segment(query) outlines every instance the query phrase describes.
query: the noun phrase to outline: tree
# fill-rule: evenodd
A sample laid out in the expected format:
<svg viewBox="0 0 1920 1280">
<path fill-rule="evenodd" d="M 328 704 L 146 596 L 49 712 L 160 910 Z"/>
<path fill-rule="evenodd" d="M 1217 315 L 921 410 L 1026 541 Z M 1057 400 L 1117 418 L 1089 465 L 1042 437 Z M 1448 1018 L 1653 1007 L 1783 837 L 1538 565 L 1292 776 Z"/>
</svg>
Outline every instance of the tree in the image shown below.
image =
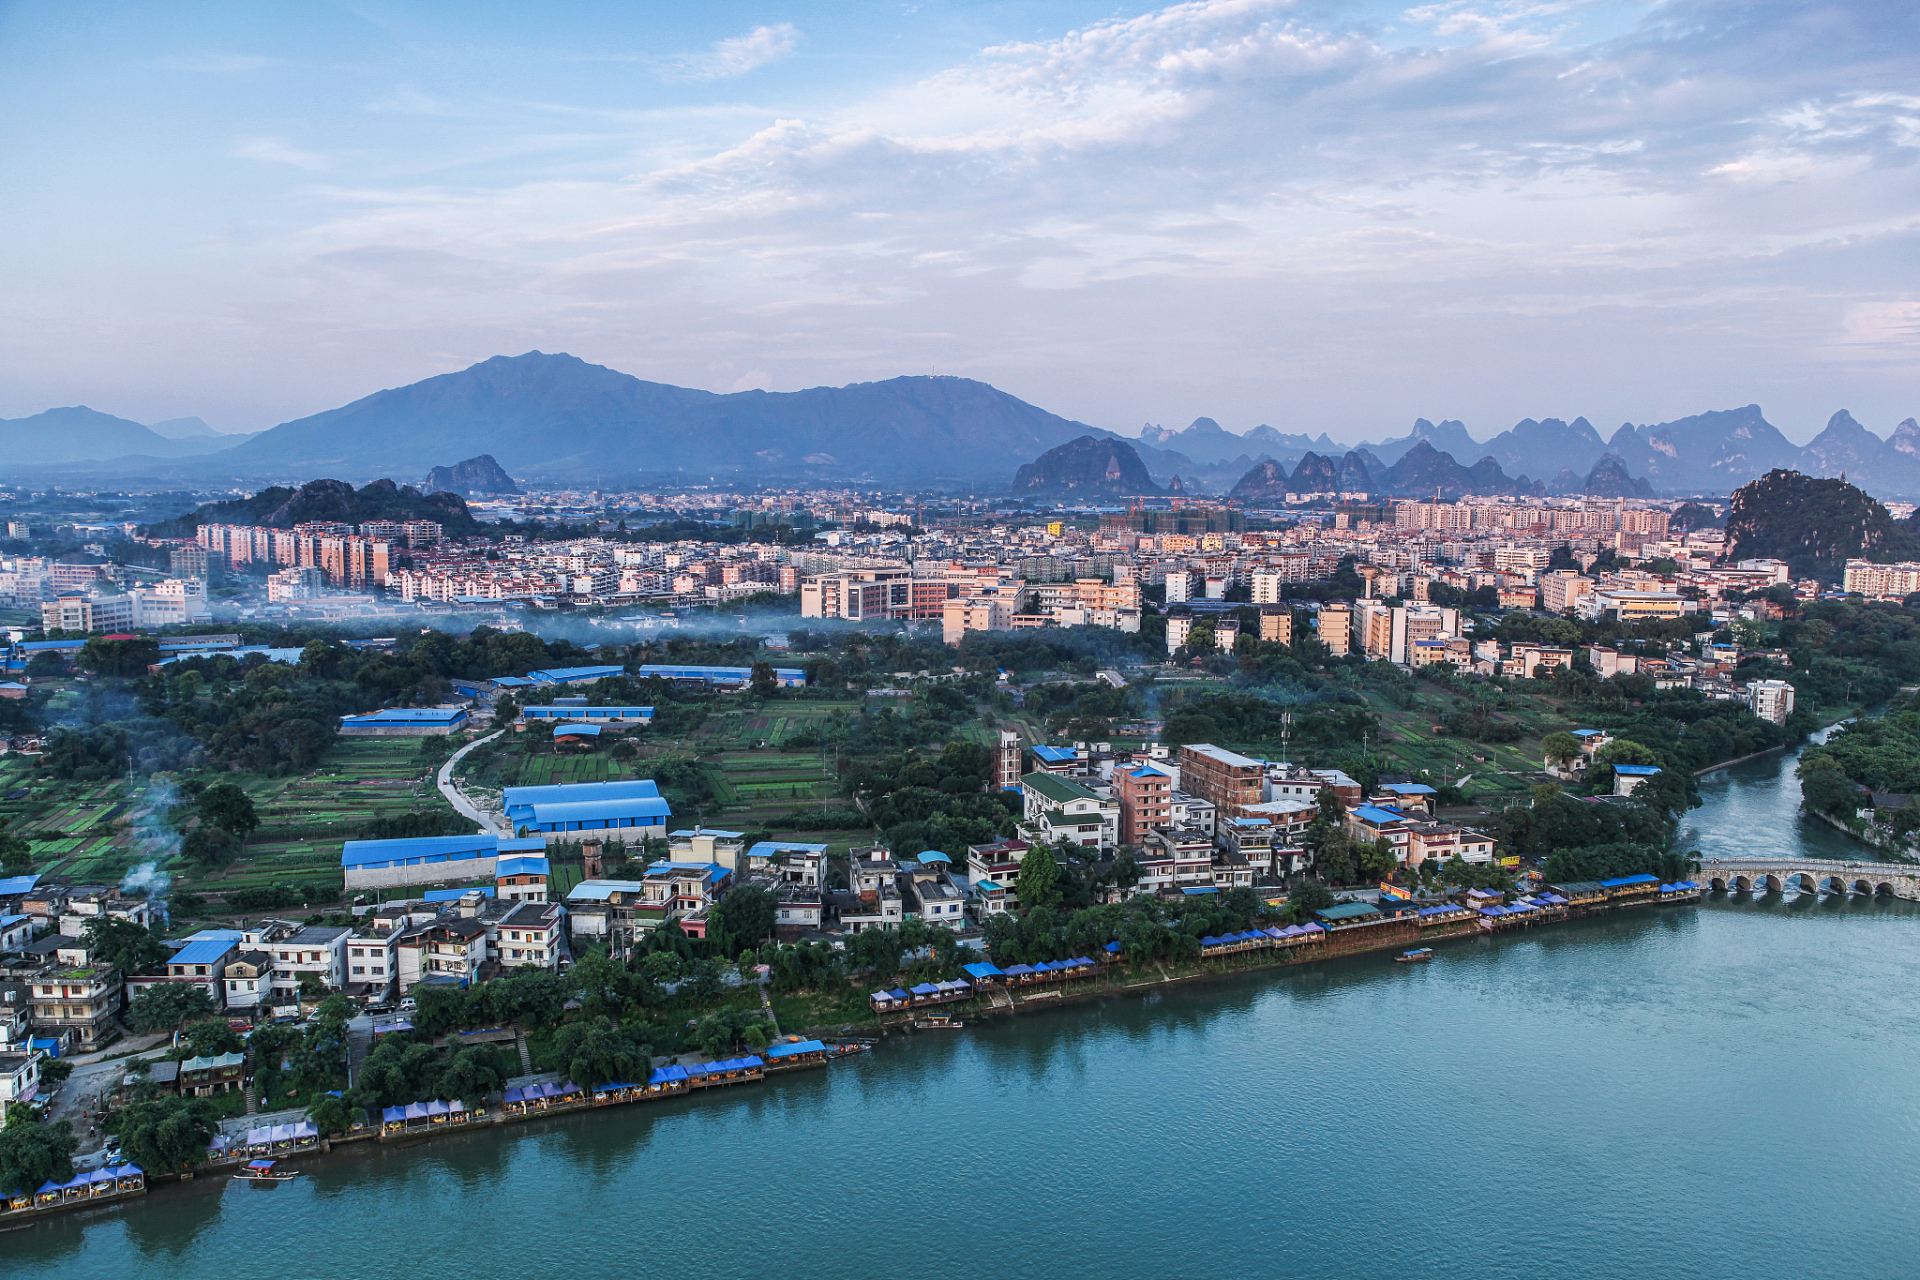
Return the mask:
<svg viewBox="0 0 1920 1280">
<path fill-rule="evenodd" d="M 158 970 L 171 953 L 150 930 L 134 922 L 110 916 L 103 916 L 89 920 L 83 932 L 83 938 L 91 954 L 100 962 L 118 969 L 124 974 L 138 974 Z"/>
<path fill-rule="evenodd" d="M 0 834 L 0 873 L 10 877 L 28 874 L 32 866 L 32 853 L 28 841 L 10 833 Z"/>
<path fill-rule="evenodd" d="M 244 839 L 258 829 L 260 824 L 252 800 L 238 784 L 223 781 L 215 783 L 202 791 L 196 801 L 196 810 L 203 824 L 217 827 L 238 838 Z"/>
<path fill-rule="evenodd" d="M 1060 867 L 1051 850 L 1044 845 L 1035 845 L 1021 861 L 1017 878 L 1016 891 L 1021 907 L 1027 911 L 1058 906 L 1062 896 L 1060 885 L 1061 873 Z"/>
<path fill-rule="evenodd" d="M 1594 762 L 1596 767 L 1624 764 L 1656 766 L 1662 763 L 1661 759 L 1655 752 L 1639 743 L 1622 737 L 1602 747 L 1595 753 Z"/>
<path fill-rule="evenodd" d="M 1580 752 L 1579 742 L 1571 733 L 1564 731 L 1557 731 L 1546 736 L 1542 741 L 1542 749 L 1544 757 L 1564 764 L 1577 756 Z"/>
<path fill-rule="evenodd" d="M 1355 848 L 1359 874 L 1370 880 L 1384 879 L 1393 873 L 1398 864 L 1391 842 L 1386 837 L 1379 837 L 1371 844 L 1358 844 Z"/>
<path fill-rule="evenodd" d="M 308 1114 L 315 1126 L 324 1134 L 338 1134 L 346 1131 L 352 1125 L 352 1112 L 345 1100 L 334 1093 L 323 1093 L 309 1109 Z"/>
<path fill-rule="evenodd" d="M 715 907 L 713 913 L 716 922 L 730 945 L 756 945 L 773 932 L 777 911 L 777 899 L 770 890 L 759 886 L 743 886 L 727 894 Z"/>
<path fill-rule="evenodd" d="M 605 1083 L 643 1081 L 651 1066 L 652 1056 L 650 1047 L 635 1040 L 627 1031 L 604 1019 L 567 1023 L 554 1037 L 552 1052 L 557 1071 L 583 1088 L 591 1090 Z"/>
<path fill-rule="evenodd" d="M 239 848 L 238 842 L 232 834 L 217 826 L 201 825 L 188 832 L 182 843 L 181 854 L 186 860 L 210 868 L 223 867 L 235 857 Z"/>
<path fill-rule="evenodd" d="M 754 663 L 750 672 L 750 691 L 756 695 L 763 697 L 772 697 L 779 691 L 778 679 L 769 663 L 763 661 Z"/>
<path fill-rule="evenodd" d="M 434 1090 L 442 1099 L 479 1099 L 501 1086 L 501 1078 L 491 1059 L 491 1055 L 475 1046 L 459 1049 L 450 1059 L 438 1076 Z"/>
<path fill-rule="evenodd" d="M 130 1161 L 143 1167 L 150 1175 L 173 1171 L 204 1160 L 216 1128 L 210 1117 L 210 1104 L 202 1098 L 164 1097 L 134 1102 L 108 1119 L 108 1130 L 119 1135 L 123 1152 Z"/>
<path fill-rule="evenodd" d="M 202 1018 L 213 1012 L 213 1004 L 207 992 L 199 985 L 184 983 L 159 983 L 142 990 L 128 1005 L 127 1023 L 137 1032 L 151 1033 L 175 1029 L 194 1019 Z"/>
<path fill-rule="evenodd" d="M 0 1192 L 31 1192 L 47 1181 L 64 1182 L 72 1178 L 71 1158 L 77 1145 L 70 1122 L 43 1125 L 33 1120 L 29 1108 L 9 1108 L 6 1126 L 0 1133 Z"/>
<path fill-rule="evenodd" d="M 185 1028 L 184 1037 L 194 1057 L 211 1057 L 223 1054 L 240 1052 L 244 1046 L 239 1036 L 225 1020 L 216 1018 L 195 1022 Z"/>
</svg>

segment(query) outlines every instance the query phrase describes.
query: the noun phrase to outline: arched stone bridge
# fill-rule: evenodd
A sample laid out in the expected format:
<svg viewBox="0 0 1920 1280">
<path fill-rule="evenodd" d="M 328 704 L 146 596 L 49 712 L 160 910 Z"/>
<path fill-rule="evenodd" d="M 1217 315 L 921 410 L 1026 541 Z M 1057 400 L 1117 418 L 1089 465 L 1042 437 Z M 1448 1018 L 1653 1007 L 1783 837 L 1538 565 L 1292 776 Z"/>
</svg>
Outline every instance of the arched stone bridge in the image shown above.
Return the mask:
<svg viewBox="0 0 1920 1280">
<path fill-rule="evenodd" d="M 1783 892 L 1789 888 L 1809 892 L 1891 896 L 1920 902 L 1920 865 L 1878 862 L 1841 862 L 1837 861 L 1721 858 L 1702 860 L 1700 870 L 1691 877 L 1706 888 L 1744 892 Z"/>
</svg>

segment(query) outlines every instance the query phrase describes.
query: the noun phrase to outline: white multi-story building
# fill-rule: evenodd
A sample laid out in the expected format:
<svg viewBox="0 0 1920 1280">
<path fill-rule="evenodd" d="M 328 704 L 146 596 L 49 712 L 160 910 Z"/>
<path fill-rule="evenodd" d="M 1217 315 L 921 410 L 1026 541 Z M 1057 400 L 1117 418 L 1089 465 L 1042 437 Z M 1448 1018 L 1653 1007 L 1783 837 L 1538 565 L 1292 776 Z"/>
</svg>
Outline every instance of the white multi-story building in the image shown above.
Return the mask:
<svg viewBox="0 0 1920 1280">
<path fill-rule="evenodd" d="M 1856 559 L 1847 561 L 1844 569 L 1842 586 L 1846 592 L 1862 594 L 1870 598 L 1899 598 L 1920 591 L 1920 563 L 1910 562 L 1876 564 Z"/>
<path fill-rule="evenodd" d="M 1796 689 L 1792 684 L 1782 680 L 1756 680 L 1748 685 L 1748 707 L 1758 717 L 1783 726 L 1794 712 Z"/>
</svg>

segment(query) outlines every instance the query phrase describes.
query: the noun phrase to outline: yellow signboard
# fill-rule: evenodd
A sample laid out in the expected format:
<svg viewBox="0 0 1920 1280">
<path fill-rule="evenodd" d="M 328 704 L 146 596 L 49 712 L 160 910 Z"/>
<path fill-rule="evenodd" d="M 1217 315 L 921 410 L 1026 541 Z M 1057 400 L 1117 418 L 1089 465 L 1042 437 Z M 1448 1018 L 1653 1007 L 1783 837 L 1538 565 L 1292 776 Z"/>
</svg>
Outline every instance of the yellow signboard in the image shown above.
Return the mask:
<svg viewBox="0 0 1920 1280">
<path fill-rule="evenodd" d="M 1516 855 L 1504 857 L 1498 860 L 1500 865 L 1511 868 L 1518 867 L 1520 863 L 1520 858 Z"/>
<path fill-rule="evenodd" d="M 1405 899 L 1412 898 L 1409 891 L 1382 881 L 1379 887 L 1382 894 L 1389 897 Z"/>
</svg>

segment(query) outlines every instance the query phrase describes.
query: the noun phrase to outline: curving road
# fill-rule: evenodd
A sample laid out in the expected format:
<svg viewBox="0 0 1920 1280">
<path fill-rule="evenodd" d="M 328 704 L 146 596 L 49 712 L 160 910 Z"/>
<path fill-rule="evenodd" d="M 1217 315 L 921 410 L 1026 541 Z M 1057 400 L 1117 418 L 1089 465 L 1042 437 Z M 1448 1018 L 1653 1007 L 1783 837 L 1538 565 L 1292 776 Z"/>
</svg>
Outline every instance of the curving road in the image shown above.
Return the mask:
<svg viewBox="0 0 1920 1280">
<path fill-rule="evenodd" d="M 464 746 L 452 754 L 439 770 L 437 777 L 438 788 L 458 812 L 470 818 L 482 829 L 499 830 L 494 820 L 471 802 L 452 782 L 453 771 L 460 760 L 472 750 L 499 737 L 505 732 L 503 728 Z"/>
</svg>

